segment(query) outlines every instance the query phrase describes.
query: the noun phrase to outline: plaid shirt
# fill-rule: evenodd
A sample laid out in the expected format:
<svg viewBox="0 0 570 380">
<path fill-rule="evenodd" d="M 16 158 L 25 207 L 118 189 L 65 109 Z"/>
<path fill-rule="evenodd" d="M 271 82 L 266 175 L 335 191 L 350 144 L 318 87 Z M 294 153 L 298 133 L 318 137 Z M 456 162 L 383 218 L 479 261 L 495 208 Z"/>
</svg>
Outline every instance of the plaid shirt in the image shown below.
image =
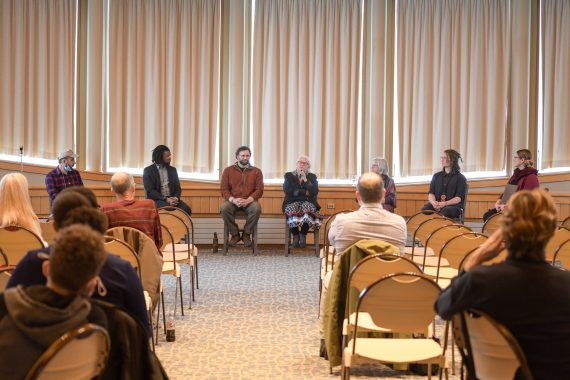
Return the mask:
<svg viewBox="0 0 570 380">
<path fill-rule="evenodd" d="M 73 169 L 69 172 L 67 174 L 63 174 L 58 166 L 47 174 L 45 181 L 46 186 L 50 199 L 50 206 L 58 194 L 64 189 L 68 187 L 77 186 L 83 186 L 83 183 L 80 174 L 77 170 Z"/>
</svg>

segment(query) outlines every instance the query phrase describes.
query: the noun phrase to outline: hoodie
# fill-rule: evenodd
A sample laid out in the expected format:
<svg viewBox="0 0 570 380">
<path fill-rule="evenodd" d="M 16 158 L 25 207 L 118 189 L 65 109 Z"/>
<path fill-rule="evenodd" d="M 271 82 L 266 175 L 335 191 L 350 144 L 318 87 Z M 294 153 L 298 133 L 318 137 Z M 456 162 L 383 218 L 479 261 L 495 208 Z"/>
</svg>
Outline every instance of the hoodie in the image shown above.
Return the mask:
<svg viewBox="0 0 570 380">
<path fill-rule="evenodd" d="M 92 315 L 90 302 L 83 297 L 71 296 L 62 296 L 43 285 L 38 285 L 25 288 L 20 286 L 6 290 L 0 297 L 0 378 L 19 379 L 24 377 L 40 355 L 57 339 L 68 331 L 92 320 L 99 319 Z"/>
</svg>

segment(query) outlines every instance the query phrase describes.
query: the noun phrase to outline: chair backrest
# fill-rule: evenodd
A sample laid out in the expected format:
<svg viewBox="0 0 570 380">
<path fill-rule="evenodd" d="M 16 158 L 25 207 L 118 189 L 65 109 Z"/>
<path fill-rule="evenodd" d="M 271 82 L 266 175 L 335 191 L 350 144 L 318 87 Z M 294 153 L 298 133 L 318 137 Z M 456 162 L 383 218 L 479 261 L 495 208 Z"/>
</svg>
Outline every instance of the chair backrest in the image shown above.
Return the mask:
<svg viewBox="0 0 570 380">
<path fill-rule="evenodd" d="M 163 261 L 162 257 L 153 239 L 141 231 L 130 227 L 115 227 L 106 231 L 105 235 L 117 238 L 127 243 L 137 254 L 140 260 L 141 274 L 141 280 L 143 287 L 149 294 L 154 306 L 158 300 L 161 272 L 162 274 Z M 163 235 L 163 240 L 166 238 Z"/>
<path fill-rule="evenodd" d="M 570 239 L 568 239 L 558 247 L 558 248 L 554 255 L 553 262 L 553 263 L 560 262 L 562 266 L 565 270 L 570 270 Z"/>
<path fill-rule="evenodd" d="M 102 372 L 105 367 L 110 348 L 110 339 L 106 330 L 99 326 L 92 324 L 85 324 L 66 333 L 52 344 L 38 359 L 27 374 L 26 380 L 39 379 L 43 380 L 60 379 L 89 379 L 96 378 Z"/>
<path fill-rule="evenodd" d="M 172 253 L 172 258 L 173 262 L 176 262 L 175 242 L 174 238 L 169 229 L 169 228 L 164 225 L 161 224 L 162 236 L 163 240 L 163 244 L 161 248 L 163 250 L 169 245 L 171 245 L 173 254 Z"/>
<path fill-rule="evenodd" d="M 502 213 L 503 212 L 500 212 L 493 215 L 487 219 L 482 228 L 482 233 L 488 236 L 491 236 L 494 232 L 500 228 L 502 221 L 504 217 Z"/>
<path fill-rule="evenodd" d="M 355 323 L 356 327 L 354 335 L 358 335 L 358 312 L 367 312 L 376 325 L 396 332 L 427 332 L 429 326 L 435 318 L 434 303 L 441 291 L 440 287 L 431 279 L 421 274 L 413 273 L 396 273 L 385 276 L 371 285 L 361 292 L 356 309 L 357 313 Z"/>
<path fill-rule="evenodd" d="M 42 235 L 43 240 L 49 244 L 49 245 L 53 244 L 54 240 L 55 240 L 56 232 L 54 225 L 54 221 L 51 219 L 44 222 L 40 222 L 39 224 L 41 229 Z"/>
<path fill-rule="evenodd" d="M 506 259 L 508 253 L 506 249 L 505 249 L 499 253 L 496 257 L 490 260 L 484 262 L 482 265 L 491 265 L 502 262 Z M 461 261 L 458 269 L 459 271 L 463 269 L 463 268 L 470 256 L 474 254 L 477 249 L 478 248 L 474 248 L 474 249 L 466 254 Z"/>
<path fill-rule="evenodd" d="M 158 209 L 159 214 L 166 213 L 174 215 L 181 219 L 186 225 L 190 233 L 190 244 L 194 247 L 194 229 L 193 222 L 191 216 L 186 213 L 185 211 L 177 207 L 162 207 Z"/>
<path fill-rule="evenodd" d="M 8 260 L 8 265 L 17 265 L 21 258 L 25 256 L 28 251 L 38 249 L 45 248 L 43 241 L 40 237 L 30 230 L 20 226 L 8 226 L 6 227 L 0 228 L 0 248 Z"/>
<path fill-rule="evenodd" d="M 561 226 L 565 227 L 570 229 L 570 216 L 568 217 L 562 222 Z"/>
<path fill-rule="evenodd" d="M 554 257 L 555 252 L 557 251 L 559 246 L 567 240 L 570 239 L 570 229 L 563 227 L 558 227 L 553 236 L 547 244 L 545 250 L 546 260 L 552 262 Z"/>
<path fill-rule="evenodd" d="M 351 297 L 352 289 L 356 290 L 357 294 L 381 278 L 389 274 L 405 272 L 406 273 L 423 273 L 417 264 L 406 258 L 394 255 L 386 254 L 376 254 L 365 257 L 354 266 L 351 271 L 348 280 L 348 285 L 349 291 L 347 292 L 346 305 L 351 305 Z M 348 314 L 350 308 L 346 307 L 346 313 Z"/>
<path fill-rule="evenodd" d="M 473 361 L 476 378 L 481 379 L 513 379 L 517 371 L 520 367 L 520 374 L 522 379 L 532 379 L 525 356 L 517 341 L 506 327 L 489 316 L 479 311 L 473 310 L 469 312 L 463 312 L 462 316 L 467 334 L 468 344 L 467 348 Z"/>
<path fill-rule="evenodd" d="M 139 258 L 137 254 L 132 247 L 125 242 L 119 239 L 109 236 L 105 236 L 105 250 L 109 253 L 116 255 L 129 262 L 132 266 L 137 272 L 139 279 L 141 276 L 141 267 Z"/>
<path fill-rule="evenodd" d="M 443 217 L 438 212 L 431 210 L 424 210 L 426 211 L 421 211 L 409 217 L 406 222 L 407 232 L 409 238 L 413 237 L 416 230 L 422 222 L 431 219 L 439 217 L 439 218 Z"/>
<path fill-rule="evenodd" d="M 175 244 L 179 243 L 183 237 L 187 236 L 190 232 L 188 227 L 186 223 L 178 216 L 172 213 L 161 211 L 160 210 L 159 215 L 161 225 L 166 227 L 169 231 Z"/>
<path fill-rule="evenodd" d="M 423 265 L 425 266 L 426 254 L 428 247 L 433 251 L 434 256 L 439 257 L 442 249 L 446 242 L 452 238 L 459 235 L 464 233 L 471 232 L 470 228 L 464 225 L 460 224 L 449 224 L 437 228 L 429 234 L 426 241 L 424 245 L 424 261 Z"/>
<path fill-rule="evenodd" d="M 15 266 L 2 266 L 4 267 L 0 267 L 0 292 L 2 292 L 5 290 L 11 275 L 11 272 L 14 270 Z"/>
<path fill-rule="evenodd" d="M 485 242 L 489 238 L 485 235 L 474 232 L 467 232 L 453 237 L 446 242 L 441 249 L 440 258 L 445 258 L 450 266 L 455 269 L 458 269 L 464 257 Z"/>
<path fill-rule="evenodd" d="M 420 223 L 416 229 L 412 238 L 413 243 L 411 255 L 413 260 L 415 255 L 425 255 L 426 250 L 425 247 L 428 238 L 432 232 L 439 228 L 443 226 L 450 225 L 454 224 L 454 221 L 448 218 L 444 217 L 435 217 L 424 221 Z M 416 246 L 415 242 L 423 244 L 424 248 L 420 248 Z"/>
</svg>

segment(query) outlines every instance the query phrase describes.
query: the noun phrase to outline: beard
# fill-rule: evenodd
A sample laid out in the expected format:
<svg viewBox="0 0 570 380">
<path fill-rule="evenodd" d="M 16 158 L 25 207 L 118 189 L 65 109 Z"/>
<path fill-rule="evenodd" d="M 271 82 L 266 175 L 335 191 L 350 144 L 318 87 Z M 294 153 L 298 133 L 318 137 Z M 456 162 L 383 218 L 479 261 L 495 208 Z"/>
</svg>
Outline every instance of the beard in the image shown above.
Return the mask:
<svg viewBox="0 0 570 380">
<path fill-rule="evenodd" d="M 245 166 L 247 166 L 249 163 L 249 159 L 241 159 L 243 160 L 239 160 L 240 165 Z"/>
</svg>

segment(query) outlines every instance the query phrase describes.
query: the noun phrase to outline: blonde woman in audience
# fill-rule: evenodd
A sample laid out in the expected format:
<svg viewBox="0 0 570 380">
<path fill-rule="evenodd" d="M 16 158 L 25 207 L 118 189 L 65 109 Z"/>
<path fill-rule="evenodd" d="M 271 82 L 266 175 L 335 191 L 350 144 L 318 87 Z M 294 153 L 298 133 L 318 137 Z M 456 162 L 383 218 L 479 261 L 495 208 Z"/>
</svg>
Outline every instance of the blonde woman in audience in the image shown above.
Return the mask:
<svg viewBox="0 0 570 380">
<path fill-rule="evenodd" d="M 397 207 L 396 198 L 396 187 L 393 179 L 389 176 L 389 172 L 388 165 L 387 161 L 383 158 L 376 157 L 371 160 L 371 166 L 370 171 L 376 173 L 381 176 L 384 184 L 384 188 L 385 192 L 383 206 L 384 209 L 393 213 L 395 208 Z"/>
<path fill-rule="evenodd" d="M 16 225 L 24 227 L 32 231 L 41 237 L 41 231 L 38 219 L 32 208 L 31 201 L 29 195 L 28 182 L 25 176 L 19 173 L 11 173 L 5 175 L 0 182 L 0 227 L 4 227 L 12 225 Z"/>
</svg>

